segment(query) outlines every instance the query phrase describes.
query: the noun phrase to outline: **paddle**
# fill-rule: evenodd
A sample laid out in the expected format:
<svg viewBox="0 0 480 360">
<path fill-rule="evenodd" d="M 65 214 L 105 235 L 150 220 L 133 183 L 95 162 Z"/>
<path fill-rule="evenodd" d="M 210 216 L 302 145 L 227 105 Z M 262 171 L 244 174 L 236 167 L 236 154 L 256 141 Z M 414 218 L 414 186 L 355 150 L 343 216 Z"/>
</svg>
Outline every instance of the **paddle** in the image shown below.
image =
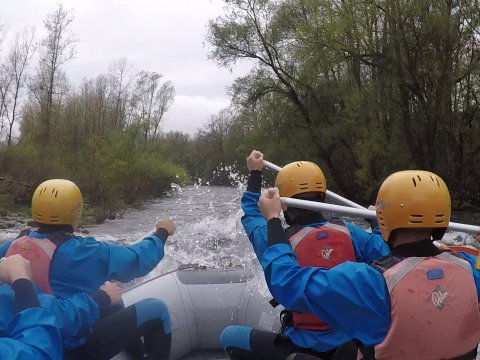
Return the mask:
<svg viewBox="0 0 480 360">
<path fill-rule="evenodd" d="M 318 211 L 330 211 L 337 214 L 363 218 L 376 220 L 376 212 L 368 209 L 354 202 L 332 192 L 327 190 L 327 196 L 351 207 L 349 207 L 312 201 L 282 197 L 282 201 L 288 206 Z M 478 226 L 449 222 L 448 230 L 459 231 L 475 235 L 480 233 L 480 227 Z M 448 248 L 454 251 L 463 251 L 478 256 L 479 250 L 464 246 L 448 246 Z M 283 168 L 268 161 L 264 160 L 264 165 L 269 168 L 278 172 Z M 441 243 L 435 241 L 437 246 L 441 246 Z"/>
<path fill-rule="evenodd" d="M 364 209 L 359 209 L 343 206 L 298 199 L 291 198 L 287 198 L 281 197 L 282 201 L 288 206 L 312 210 L 329 211 L 339 214 L 365 218 L 376 219 L 376 212 L 372 210 Z M 450 230 L 459 231 L 468 233 L 473 234 L 480 234 L 480 226 L 470 225 L 450 222 L 448 228 Z"/>
</svg>

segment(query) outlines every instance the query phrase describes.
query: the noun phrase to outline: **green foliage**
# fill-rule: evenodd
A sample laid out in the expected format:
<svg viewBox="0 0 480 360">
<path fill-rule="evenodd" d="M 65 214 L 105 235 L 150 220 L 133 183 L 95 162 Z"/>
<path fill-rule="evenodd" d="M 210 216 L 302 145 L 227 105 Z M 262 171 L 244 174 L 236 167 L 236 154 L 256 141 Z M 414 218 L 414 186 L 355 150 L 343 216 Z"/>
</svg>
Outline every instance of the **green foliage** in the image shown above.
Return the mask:
<svg viewBox="0 0 480 360">
<path fill-rule="evenodd" d="M 477 178 L 480 165 L 480 104 L 478 98 L 480 91 L 480 20 L 477 1 L 391 0 L 368 1 L 346 0 L 226 0 L 226 14 L 209 22 L 207 39 L 212 46 L 211 59 L 230 69 L 239 61 L 249 61 L 254 66 L 248 74 L 235 80 L 230 89 L 232 105 L 211 116 L 207 123 L 193 138 L 181 133 L 162 133 L 157 130 L 164 111 L 172 102 L 174 90 L 169 81 L 159 87 L 160 74 L 141 72 L 133 79 L 134 89 L 129 89 L 126 83 L 126 61 L 120 61 L 113 72 L 84 82 L 78 91 L 69 92 L 61 102 L 52 99 L 48 112 L 50 141 L 45 147 L 45 104 L 42 98 L 29 101 L 22 110 L 21 142 L 8 151 L 0 151 L 0 164 L 9 176 L 35 185 L 43 179 L 56 176 L 70 178 L 79 183 L 89 202 L 103 208 L 104 217 L 131 203 L 162 194 L 171 182 L 180 183 L 195 181 L 232 185 L 229 172 L 246 173 L 245 159 L 253 148 L 261 150 L 267 159 L 280 165 L 300 159 L 316 161 L 327 175 L 329 188 L 359 203 L 371 204 L 379 185 L 388 174 L 401 169 L 420 168 L 437 172 L 449 185 L 455 205 L 463 207 L 480 206 L 480 183 Z M 157 106 L 148 101 L 153 93 Z"/>
<path fill-rule="evenodd" d="M 57 144 L 48 148 L 43 148 L 35 144 L 24 142 L 15 146 L 9 154 L 6 171 L 17 181 L 24 181 L 31 185 L 22 197 L 29 198 L 33 189 L 41 182 L 49 178 L 67 178 L 75 182 L 80 187 L 87 203 L 94 204 L 98 210 L 95 216 L 99 221 L 120 211 L 127 206 L 146 199 L 160 196 L 169 189 L 172 182 L 183 184 L 190 180 L 184 168 L 170 162 L 165 154 L 158 151 L 159 146 L 156 141 L 148 142 L 143 141 L 143 135 L 134 125 L 124 132 L 113 133 L 105 138 L 93 137 L 88 140 L 79 152 L 72 152 L 68 144 Z"/>
<path fill-rule="evenodd" d="M 370 202 L 380 182 L 391 172 L 408 168 L 421 168 L 438 172 L 449 184 L 455 197 L 469 203 L 480 205 L 480 194 L 478 182 L 478 133 L 480 125 L 478 96 L 480 73 L 478 35 L 480 28 L 477 2 L 462 1 L 450 2 L 428 0 L 416 1 L 405 0 L 372 2 L 321 0 L 228 1 L 227 14 L 210 23 L 209 41 L 214 47 L 210 57 L 229 68 L 242 58 L 250 58 L 256 65 L 247 76 L 236 81 L 232 87 L 233 98 L 238 114 L 232 125 L 237 138 L 230 144 L 237 144 L 236 153 L 243 152 L 245 157 L 252 148 L 258 148 L 279 163 L 304 158 L 318 162 L 324 168 L 332 188 L 355 200 Z M 248 114 L 255 119 L 249 123 L 242 114 Z"/>
</svg>

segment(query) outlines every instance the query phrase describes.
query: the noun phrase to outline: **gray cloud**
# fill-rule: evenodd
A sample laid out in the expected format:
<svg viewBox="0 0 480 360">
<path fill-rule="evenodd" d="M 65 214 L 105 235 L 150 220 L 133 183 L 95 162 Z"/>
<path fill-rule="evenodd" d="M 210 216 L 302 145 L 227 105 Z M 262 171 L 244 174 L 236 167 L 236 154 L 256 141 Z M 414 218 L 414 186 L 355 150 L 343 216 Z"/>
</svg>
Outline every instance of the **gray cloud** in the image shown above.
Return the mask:
<svg viewBox="0 0 480 360">
<path fill-rule="evenodd" d="M 219 0 L 100 0 L 63 0 L 63 4 L 66 9 L 73 9 L 75 18 L 73 26 L 73 30 L 79 40 L 77 47 L 78 54 L 65 68 L 71 82 L 77 86 L 84 77 L 91 78 L 107 72 L 112 62 L 124 57 L 138 70 L 155 71 L 164 74 L 164 79 L 172 81 L 176 89 L 176 100 L 166 116 L 164 130 L 178 130 L 192 134 L 207 121 L 209 117 L 228 105 L 229 100 L 225 91 L 235 78 L 246 73 L 250 67 L 244 63 L 232 72 L 220 68 L 206 58 L 209 50 L 205 42 L 208 21 L 222 14 L 224 3 Z M 0 0 L 0 23 L 7 25 L 11 33 L 20 31 L 27 26 L 35 26 L 38 38 L 44 34 L 43 19 L 57 4 L 58 0 Z"/>
</svg>

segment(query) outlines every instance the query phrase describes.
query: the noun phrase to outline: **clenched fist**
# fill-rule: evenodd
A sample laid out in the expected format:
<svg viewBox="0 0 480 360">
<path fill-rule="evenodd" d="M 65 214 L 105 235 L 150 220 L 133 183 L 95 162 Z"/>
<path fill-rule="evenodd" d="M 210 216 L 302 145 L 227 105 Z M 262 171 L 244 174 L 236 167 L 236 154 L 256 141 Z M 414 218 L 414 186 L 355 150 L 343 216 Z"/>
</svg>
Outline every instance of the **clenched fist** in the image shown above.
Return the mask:
<svg viewBox="0 0 480 360">
<path fill-rule="evenodd" d="M 176 230 L 176 228 L 175 224 L 172 219 L 168 218 L 166 219 L 161 219 L 157 221 L 156 226 L 157 229 L 162 228 L 166 230 L 170 236 L 174 234 Z"/>
</svg>

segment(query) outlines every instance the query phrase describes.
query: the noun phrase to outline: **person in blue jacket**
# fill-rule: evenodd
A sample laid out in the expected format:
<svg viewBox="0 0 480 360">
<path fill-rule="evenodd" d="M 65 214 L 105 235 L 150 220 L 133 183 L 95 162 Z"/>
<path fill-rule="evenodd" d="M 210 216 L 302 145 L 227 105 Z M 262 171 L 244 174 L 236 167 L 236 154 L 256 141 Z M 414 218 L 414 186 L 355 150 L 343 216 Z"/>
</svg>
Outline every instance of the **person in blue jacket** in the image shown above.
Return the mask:
<svg viewBox="0 0 480 360">
<path fill-rule="evenodd" d="M 98 241 L 92 237 L 75 236 L 73 233 L 80 220 L 83 207 L 83 197 L 78 187 L 73 182 L 63 179 L 52 179 L 39 184 L 32 197 L 32 218 L 39 228 L 24 231 L 15 239 L 6 242 L 0 246 L 0 256 L 20 254 L 31 261 L 35 283 L 42 291 L 61 297 L 66 297 L 79 293 L 92 293 L 98 290 L 104 282 L 113 280 L 123 282 L 127 282 L 147 274 L 156 267 L 164 255 L 164 246 L 168 237 L 175 233 L 175 224 L 169 219 L 157 220 L 155 232 L 130 246 Z M 141 352 L 158 359 L 168 359 L 171 341 L 171 328 L 168 310 L 164 302 L 158 299 L 146 299 L 113 314 L 113 309 L 103 324 L 112 324 L 116 326 L 116 338 L 109 337 L 114 333 L 103 326 L 94 327 L 93 333 L 87 332 L 77 338 L 77 346 L 84 345 L 89 338 L 88 353 L 92 356 L 98 351 L 106 356 L 113 356 L 112 352 L 121 350 L 131 344 L 137 344 L 131 348 L 137 353 Z M 136 340 L 143 336 L 146 348 Z M 88 356 L 83 353 L 80 357 Z"/>
<path fill-rule="evenodd" d="M 354 340 L 365 359 L 474 359 L 480 338 L 480 272 L 475 266 L 477 257 L 464 253 L 443 252 L 432 243 L 442 238 L 449 224 L 451 207 L 449 191 L 442 179 L 434 173 L 417 170 L 395 172 L 385 180 L 379 190 L 376 202 L 377 219 L 383 236 L 391 248 L 391 255 L 371 264 L 347 262 L 328 270 L 317 267 L 303 267 L 299 265 L 279 219 L 282 203 L 277 189 L 270 189 L 261 196 L 259 206 L 268 223 L 268 241 L 266 250 L 262 254 L 261 261 L 268 287 L 275 298 L 287 307 L 314 313 Z"/>
<path fill-rule="evenodd" d="M 61 359 L 62 355 L 62 343 L 59 329 L 52 313 L 41 307 L 31 279 L 31 273 L 28 261 L 19 256 L 0 259 L 0 279 L 3 284 L 0 287 L 0 353 L 2 358 L 23 360 L 36 359 L 48 359 L 52 360 Z M 13 306 L 4 303 L 7 297 Z"/>
<path fill-rule="evenodd" d="M 101 311 L 105 311 L 110 303 L 119 303 L 121 291 L 117 284 L 103 284 L 101 290 L 90 295 L 82 293 L 63 299 L 37 291 L 32 280 L 32 273 L 29 261 L 17 254 L 0 259 L 0 281 L 4 283 L 0 287 L 0 333 L 3 337 L 7 336 L 15 341 L 2 340 L 5 348 L 0 347 L 2 357 L 19 359 L 24 358 L 61 358 L 57 356 L 35 355 L 36 348 L 48 347 L 48 352 L 61 354 L 63 348 L 68 347 L 70 341 L 80 332 L 92 327 L 99 318 Z M 54 345 L 49 339 L 49 333 L 53 333 Z M 55 329 L 52 331 L 45 331 L 44 327 Z M 22 342 L 33 344 L 33 349 Z M 58 328 L 60 335 L 56 341 Z M 18 350 L 18 354 L 14 355 Z"/>
<path fill-rule="evenodd" d="M 232 359 L 285 359 L 290 353 L 301 352 L 316 354 L 330 360 L 339 346 L 348 343 L 351 339 L 344 332 L 334 329 L 309 312 L 303 313 L 281 301 L 274 296 L 275 300 L 289 310 L 282 313 L 283 328 L 280 335 L 244 326 L 229 326 L 221 333 L 221 344 Z M 321 212 L 289 208 L 285 213 L 285 219 L 289 227 L 286 231 L 297 256 L 302 261 L 304 266 L 312 264 L 329 268 L 345 261 L 369 262 L 389 254 L 389 249 L 376 227 L 372 234 L 352 223 L 328 221 L 323 217 Z M 247 167 L 250 172 L 247 188 L 242 197 L 241 204 L 244 214 L 241 220 L 244 228 L 258 258 L 261 259 L 267 247 L 267 223 L 260 211 L 257 204 L 260 197 L 264 154 L 254 149 L 247 159 Z M 325 202 L 326 188 L 326 180 L 322 171 L 316 164 L 305 161 L 298 161 L 289 164 L 282 168 L 276 177 L 275 184 L 281 187 L 281 196 Z"/>
</svg>

